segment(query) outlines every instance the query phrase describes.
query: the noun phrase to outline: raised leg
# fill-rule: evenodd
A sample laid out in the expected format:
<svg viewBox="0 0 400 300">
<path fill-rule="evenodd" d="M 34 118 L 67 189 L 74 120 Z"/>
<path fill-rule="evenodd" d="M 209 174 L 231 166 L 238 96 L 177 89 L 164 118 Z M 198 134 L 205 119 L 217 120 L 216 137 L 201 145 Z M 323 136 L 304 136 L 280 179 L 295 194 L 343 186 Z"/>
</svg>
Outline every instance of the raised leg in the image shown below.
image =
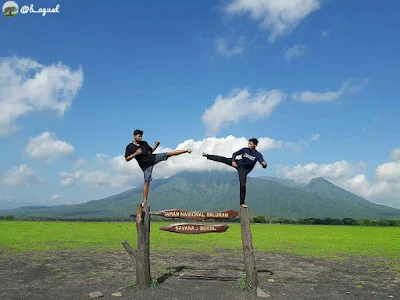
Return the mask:
<svg viewBox="0 0 400 300">
<path fill-rule="evenodd" d="M 216 155 L 204 154 L 202 155 L 206 157 L 207 157 L 208 160 L 213 160 L 211 161 L 219 162 L 223 163 L 232 167 L 232 159 L 230 158 L 225 157 Z"/>
<path fill-rule="evenodd" d="M 187 149 L 185 150 L 175 150 L 167 153 L 168 157 L 180 155 L 184 153 L 191 153 L 192 151 L 191 149 Z"/>
</svg>

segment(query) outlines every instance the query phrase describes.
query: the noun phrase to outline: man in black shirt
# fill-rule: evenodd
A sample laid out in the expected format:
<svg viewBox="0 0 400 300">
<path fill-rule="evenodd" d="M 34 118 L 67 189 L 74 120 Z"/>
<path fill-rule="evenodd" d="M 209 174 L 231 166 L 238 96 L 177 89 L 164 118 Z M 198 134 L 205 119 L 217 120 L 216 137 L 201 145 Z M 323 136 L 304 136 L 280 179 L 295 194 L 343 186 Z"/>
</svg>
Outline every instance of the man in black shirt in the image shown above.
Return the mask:
<svg viewBox="0 0 400 300">
<path fill-rule="evenodd" d="M 193 151 L 191 149 L 183 150 L 176 150 L 169 152 L 154 154 L 152 153 L 156 150 L 160 143 L 158 140 L 152 148 L 146 141 L 142 141 L 143 130 L 136 129 L 133 134 L 134 135 L 134 139 L 131 143 L 126 146 L 125 157 L 126 162 L 128 162 L 134 158 L 135 158 L 144 173 L 143 200 L 142 206 L 147 205 L 147 201 L 149 190 L 149 186 L 152 179 L 152 173 L 154 165 L 162 161 L 166 161 L 169 157 L 179 155 L 185 153 L 190 153 Z"/>
</svg>

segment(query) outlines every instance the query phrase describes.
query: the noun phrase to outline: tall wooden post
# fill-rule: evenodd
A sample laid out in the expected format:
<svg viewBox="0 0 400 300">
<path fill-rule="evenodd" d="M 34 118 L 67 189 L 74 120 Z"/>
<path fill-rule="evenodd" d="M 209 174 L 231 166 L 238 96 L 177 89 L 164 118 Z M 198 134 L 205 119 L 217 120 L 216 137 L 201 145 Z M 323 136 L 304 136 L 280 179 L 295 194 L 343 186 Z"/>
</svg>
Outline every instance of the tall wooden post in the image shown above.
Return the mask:
<svg viewBox="0 0 400 300">
<path fill-rule="evenodd" d="M 136 276 L 139 289 L 140 288 L 149 288 L 151 283 L 150 266 L 150 207 L 146 204 L 143 208 L 140 203 L 137 207 L 136 223 L 137 231 L 137 240 L 138 244 L 136 260 Z"/>
<path fill-rule="evenodd" d="M 252 237 L 250 226 L 250 216 L 249 209 L 241 207 L 240 210 L 241 236 L 242 234 L 242 244 L 244 255 L 244 261 L 247 278 L 252 287 L 258 288 L 258 276 L 255 261 L 255 257 L 253 248 Z"/>
</svg>

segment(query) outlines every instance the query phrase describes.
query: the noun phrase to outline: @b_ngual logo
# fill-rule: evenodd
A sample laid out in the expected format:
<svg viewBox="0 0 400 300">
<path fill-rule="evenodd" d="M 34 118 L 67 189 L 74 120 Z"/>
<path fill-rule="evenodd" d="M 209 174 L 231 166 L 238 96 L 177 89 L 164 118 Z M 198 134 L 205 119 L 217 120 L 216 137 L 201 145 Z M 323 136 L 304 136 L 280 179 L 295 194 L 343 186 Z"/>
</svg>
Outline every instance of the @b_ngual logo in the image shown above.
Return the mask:
<svg viewBox="0 0 400 300">
<path fill-rule="evenodd" d="M 8 17 L 13 17 L 17 15 L 19 10 L 19 8 L 16 2 L 12 1 L 8 1 L 6 2 L 5 2 L 2 8 L 3 14 Z"/>
</svg>

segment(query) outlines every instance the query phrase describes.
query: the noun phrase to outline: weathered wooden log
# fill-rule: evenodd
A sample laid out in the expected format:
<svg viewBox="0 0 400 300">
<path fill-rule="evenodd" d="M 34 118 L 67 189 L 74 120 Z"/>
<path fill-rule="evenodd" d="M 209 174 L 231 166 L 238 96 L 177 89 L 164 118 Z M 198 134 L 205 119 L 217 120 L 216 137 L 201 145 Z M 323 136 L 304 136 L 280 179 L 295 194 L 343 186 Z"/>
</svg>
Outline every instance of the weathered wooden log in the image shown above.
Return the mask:
<svg viewBox="0 0 400 300">
<path fill-rule="evenodd" d="M 125 249 L 131 257 L 132 258 L 136 261 L 137 250 L 132 249 L 128 242 L 127 241 L 123 241 L 122 244 Z"/>
<path fill-rule="evenodd" d="M 222 224 L 204 224 L 184 223 L 180 223 L 178 224 L 174 224 L 162 227 L 159 229 L 162 230 L 177 233 L 191 234 L 212 233 L 225 232 L 229 227 L 228 225 Z"/>
<path fill-rule="evenodd" d="M 168 209 L 170 210 L 165 210 L 152 213 L 150 214 L 169 218 L 177 218 L 202 221 L 208 219 L 228 219 L 235 218 L 239 213 L 239 212 L 231 210 L 224 211 L 218 212 L 205 212 L 191 211 L 176 209 Z"/>
<path fill-rule="evenodd" d="M 137 207 L 136 225 L 137 229 L 137 237 L 138 245 L 136 259 L 136 274 L 138 286 L 140 288 L 150 288 L 151 279 L 150 270 L 150 207 L 146 204 L 143 208 L 140 203 Z"/>
<path fill-rule="evenodd" d="M 254 251 L 253 249 L 252 236 L 250 226 L 250 214 L 248 208 L 241 207 L 240 210 L 241 236 L 242 234 L 242 244 L 244 255 L 244 261 L 247 278 L 252 287 L 258 288 L 258 276 L 256 268 Z"/>
</svg>

